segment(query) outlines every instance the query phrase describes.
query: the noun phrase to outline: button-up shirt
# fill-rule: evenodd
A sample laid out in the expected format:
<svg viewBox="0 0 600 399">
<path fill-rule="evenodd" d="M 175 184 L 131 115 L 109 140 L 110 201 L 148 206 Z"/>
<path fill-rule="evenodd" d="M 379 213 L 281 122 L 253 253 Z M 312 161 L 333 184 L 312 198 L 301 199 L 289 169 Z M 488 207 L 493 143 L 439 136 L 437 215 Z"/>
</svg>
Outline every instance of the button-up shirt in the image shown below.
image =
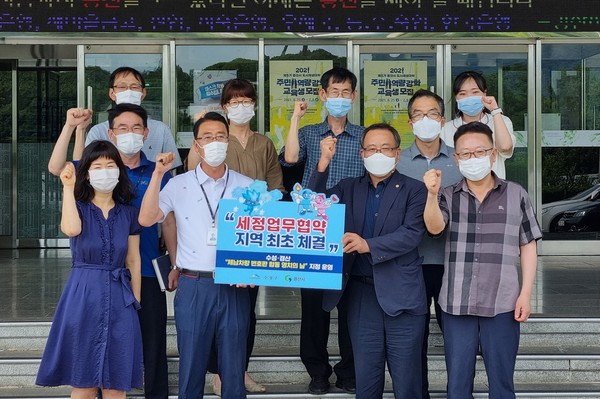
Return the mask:
<svg viewBox="0 0 600 399">
<path fill-rule="evenodd" d="M 363 161 L 360 155 L 361 143 L 364 127 L 347 122 L 344 131 L 336 136 L 337 141 L 335 154 L 329 165 L 329 174 L 326 186 L 327 189 L 331 188 L 341 180 L 345 178 L 362 176 L 365 172 Z M 312 172 L 316 169 L 321 154 L 320 147 L 320 141 L 327 136 L 332 136 L 333 132 L 328 124 L 327 120 L 319 124 L 308 125 L 300 129 L 298 134 L 299 142 L 299 148 L 298 163 L 305 162 L 305 167 L 302 184 L 305 188 L 308 184 Z M 284 167 L 289 167 L 294 165 L 286 162 L 284 157 L 285 147 L 281 151 L 279 157 L 279 161 Z"/>
<path fill-rule="evenodd" d="M 177 227 L 177 267 L 201 271 L 214 271 L 216 259 L 216 246 L 207 244 L 207 237 L 213 221 L 210 209 L 206 201 L 210 201 L 212 212 L 216 213 L 215 225 L 218 229 L 218 213 L 217 206 L 223 192 L 223 198 L 232 198 L 232 191 L 237 187 L 247 187 L 253 180 L 227 168 L 223 177 L 215 180 L 206 175 L 199 164 L 195 169 L 179 175 L 171 179 L 160 193 L 159 200 L 159 206 L 164 215 L 174 210 Z M 201 188 L 202 184 L 206 197 Z"/>
<path fill-rule="evenodd" d="M 385 190 L 390 179 L 389 177 L 378 183 L 376 187 L 372 183 L 371 179 L 367 177 L 368 185 L 368 192 L 365 210 L 365 215 L 363 228 L 361 236 L 365 240 L 373 237 L 373 235 L 379 211 L 380 204 Z M 356 262 L 352 270 L 352 275 L 366 276 L 373 277 L 373 266 L 370 260 L 372 255 L 370 254 L 359 254 Z"/>
<path fill-rule="evenodd" d="M 442 139 L 439 152 L 434 158 L 430 159 L 422 155 L 415 143 L 401 152 L 400 160 L 397 166 L 397 170 L 401 173 L 420 181 L 423 181 L 423 177 L 427 170 L 432 169 L 437 169 L 442 171 L 442 187 L 454 184 L 463 179 L 462 176 L 453 158 L 454 149 L 446 145 Z M 443 265 L 445 257 L 444 242 L 445 244 L 445 235 L 434 237 L 425 235 L 422 240 L 419 246 L 419 254 L 424 257 L 423 264 L 428 265 Z"/>
<path fill-rule="evenodd" d="M 520 247 L 534 240 L 540 239 L 542 235 L 529 198 L 526 191 L 518 184 L 500 179 L 494 175 L 495 184 L 482 203 L 470 192 L 465 180 L 440 190 L 440 206 L 447 230 L 445 271 L 438 303 L 445 312 L 455 315 L 470 315 L 491 317 L 501 313 L 513 311 L 520 291 L 517 266 L 519 259 Z"/>
</svg>

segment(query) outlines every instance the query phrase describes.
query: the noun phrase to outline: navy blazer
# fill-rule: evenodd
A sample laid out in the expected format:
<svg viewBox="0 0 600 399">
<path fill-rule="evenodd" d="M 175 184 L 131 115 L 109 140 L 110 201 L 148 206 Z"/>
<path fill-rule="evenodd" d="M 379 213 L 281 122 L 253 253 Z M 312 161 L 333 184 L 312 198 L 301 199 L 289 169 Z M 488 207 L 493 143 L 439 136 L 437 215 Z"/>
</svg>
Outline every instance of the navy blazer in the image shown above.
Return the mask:
<svg viewBox="0 0 600 399">
<path fill-rule="evenodd" d="M 413 314 L 426 314 L 427 310 L 424 281 L 421 267 L 423 258 L 419 256 L 418 248 L 425 230 L 423 215 L 427 193 L 424 183 L 406 176 L 395 170 L 391 176 L 381 200 L 373 238 L 367 239 L 370 250 L 370 261 L 373 266 L 374 287 L 379 304 L 385 313 L 391 316 L 396 316 L 404 311 Z M 329 169 L 324 172 L 313 171 L 308 187 L 315 192 L 326 192 L 328 196 L 335 194 L 345 206 L 345 232 L 352 232 L 362 236 L 367 198 L 370 180 L 368 175 L 343 180 L 329 190 L 325 188 Z M 343 260 L 343 273 L 342 290 L 324 290 L 323 309 L 329 312 L 337 305 L 345 289 L 358 254 L 345 252 Z"/>
</svg>

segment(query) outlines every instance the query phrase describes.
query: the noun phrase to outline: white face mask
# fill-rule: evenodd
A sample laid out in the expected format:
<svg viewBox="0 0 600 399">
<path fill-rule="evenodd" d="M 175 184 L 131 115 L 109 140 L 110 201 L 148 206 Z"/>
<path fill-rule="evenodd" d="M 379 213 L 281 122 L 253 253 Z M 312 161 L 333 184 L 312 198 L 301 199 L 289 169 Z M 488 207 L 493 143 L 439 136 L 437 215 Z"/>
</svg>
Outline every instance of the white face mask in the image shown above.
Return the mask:
<svg viewBox="0 0 600 399">
<path fill-rule="evenodd" d="M 376 153 L 372 155 L 363 159 L 364 165 L 367 171 L 371 174 L 377 177 L 381 177 L 386 175 L 394 169 L 396 165 L 396 158 L 386 156 L 380 153 Z"/>
<path fill-rule="evenodd" d="M 122 134 L 115 135 L 117 143 L 117 147 L 120 152 L 125 155 L 129 157 L 133 156 L 139 152 L 142 148 L 144 143 L 144 136 L 140 134 L 130 132 Z"/>
<path fill-rule="evenodd" d="M 225 161 L 227 151 L 228 143 L 214 141 L 211 143 L 207 144 L 202 147 L 204 151 L 204 155 L 203 160 L 209 165 L 213 167 L 217 167 Z"/>
<path fill-rule="evenodd" d="M 432 142 L 438 137 L 441 132 L 441 122 L 430 119 L 426 116 L 421 120 L 413 124 L 413 132 L 416 137 L 425 142 Z"/>
<path fill-rule="evenodd" d="M 240 104 L 235 108 L 227 107 L 228 113 L 228 117 L 231 123 L 238 125 L 244 125 L 250 121 L 255 115 L 254 105 L 247 106 Z"/>
<path fill-rule="evenodd" d="M 469 180 L 474 181 L 479 181 L 486 177 L 491 171 L 491 166 L 490 157 L 488 154 L 487 156 L 480 158 L 473 157 L 467 160 L 459 160 L 459 169 L 462 175 Z"/>
<path fill-rule="evenodd" d="M 117 168 L 110 168 L 108 169 L 99 169 L 89 170 L 89 178 L 90 184 L 94 189 L 96 191 L 102 193 L 110 193 L 115 188 L 119 181 L 120 170 Z"/>
<path fill-rule="evenodd" d="M 121 92 L 115 92 L 116 100 L 115 99 L 116 104 L 126 103 L 138 105 L 141 105 L 142 95 L 143 93 L 139 91 L 134 91 L 129 89 Z"/>
</svg>

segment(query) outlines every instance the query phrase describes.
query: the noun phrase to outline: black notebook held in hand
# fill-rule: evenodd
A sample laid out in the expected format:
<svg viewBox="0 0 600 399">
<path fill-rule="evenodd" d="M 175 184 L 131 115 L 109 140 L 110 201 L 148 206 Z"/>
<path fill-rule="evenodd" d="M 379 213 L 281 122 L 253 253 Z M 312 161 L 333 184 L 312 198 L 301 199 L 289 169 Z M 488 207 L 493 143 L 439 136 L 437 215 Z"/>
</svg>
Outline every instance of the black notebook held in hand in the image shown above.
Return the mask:
<svg viewBox="0 0 600 399">
<path fill-rule="evenodd" d="M 158 281 L 161 291 L 165 291 L 168 286 L 168 276 L 171 269 L 171 264 L 170 259 L 168 254 L 164 254 L 152 260 L 152 262 Z"/>
</svg>

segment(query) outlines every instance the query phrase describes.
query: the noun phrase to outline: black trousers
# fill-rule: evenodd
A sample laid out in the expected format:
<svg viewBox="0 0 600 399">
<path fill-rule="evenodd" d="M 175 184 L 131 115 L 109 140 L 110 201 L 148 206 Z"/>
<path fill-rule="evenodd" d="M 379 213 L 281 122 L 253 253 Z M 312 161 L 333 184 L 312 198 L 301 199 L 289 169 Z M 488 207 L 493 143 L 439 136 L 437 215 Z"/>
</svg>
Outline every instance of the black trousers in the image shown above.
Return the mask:
<svg viewBox="0 0 600 399">
<path fill-rule="evenodd" d="M 438 299 L 441 287 L 444 270 L 444 265 L 434 264 L 429 264 L 427 265 L 422 265 L 422 269 L 424 278 L 427 302 L 427 313 L 422 350 L 422 395 L 423 399 L 429 399 L 430 397 L 428 390 L 429 389 L 428 378 L 428 367 L 427 360 L 429 327 L 431 315 L 430 310 L 432 301 L 433 301 L 435 310 L 435 316 L 439 327 L 443 330 L 442 317 L 442 312 L 438 303 Z"/>
<path fill-rule="evenodd" d="M 142 335 L 144 366 L 144 390 L 146 399 L 168 399 L 168 371 L 166 350 L 167 346 L 166 331 L 167 315 L 166 294 L 161 291 L 156 277 L 142 277 L 141 294 L 141 308 L 138 313 Z"/>
<path fill-rule="evenodd" d="M 247 371 L 255 340 L 256 330 L 256 314 L 255 309 L 258 293 L 258 286 L 252 288 L 248 287 L 250 299 L 250 309 L 249 326 L 247 342 L 246 361 L 245 370 Z M 214 374 L 218 374 L 218 365 L 216 345 L 213 343 L 210 356 L 208 368 L 209 372 Z"/>
<path fill-rule="evenodd" d="M 327 345 L 330 329 L 330 313 L 322 310 L 323 290 L 315 289 L 301 289 L 301 305 L 302 309 L 301 316 L 300 355 L 302 361 L 310 377 L 322 377 L 329 378 L 332 372 L 327 349 Z M 354 359 L 348 326 L 347 310 L 347 302 L 344 295 L 338 304 L 338 342 L 341 359 L 333 368 L 338 380 L 355 379 Z"/>
</svg>

